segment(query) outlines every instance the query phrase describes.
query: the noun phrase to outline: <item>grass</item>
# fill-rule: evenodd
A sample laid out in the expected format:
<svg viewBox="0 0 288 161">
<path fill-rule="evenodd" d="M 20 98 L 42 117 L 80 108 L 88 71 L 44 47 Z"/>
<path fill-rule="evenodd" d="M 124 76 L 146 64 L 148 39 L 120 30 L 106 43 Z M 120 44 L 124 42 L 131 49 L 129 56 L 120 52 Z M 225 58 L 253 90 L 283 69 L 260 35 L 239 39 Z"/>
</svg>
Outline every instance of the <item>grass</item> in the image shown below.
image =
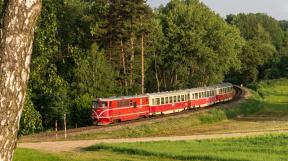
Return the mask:
<svg viewBox="0 0 288 161">
<path fill-rule="evenodd" d="M 131 155 L 156 157 L 165 159 L 184 160 L 191 160 L 220 161 L 246 161 L 263 161 L 267 160 L 271 161 L 288 160 L 288 135 L 267 135 L 267 136 L 232 139 L 205 140 L 203 141 L 188 141 L 166 142 L 168 141 L 160 142 L 137 143 L 113 144 L 107 144 L 97 145 L 86 148 L 87 151 L 109 151 L 113 153 L 129 154 Z"/>
<path fill-rule="evenodd" d="M 62 158 L 61 156 L 48 153 L 43 152 L 36 150 L 21 148 L 17 148 L 15 152 L 13 161 L 40 161 L 38 160 L 45 161 L 63 161 L 65 160 L 63 156 Z"/>
<path fill-rule="evenodd" d="M 104 161 L 157 161 L 187 160 L 204 161 L 280 161 L 284 161 L 288 160 L 288 134 L 275 134 L 273 135 L 267 135 L 263 136 L 239 138 L 196 141 L 183 141 L 169 142 L 169 141 L 138 143 L 108 144 L 100 144 L 83 149 L 81 152 L 67 152 L 55 154 L 41 152 L 36 150 L 24 149 L 21 148 L 16 150 L 14 161 Z"/>
<path fill-rule="evenodd" d="M 133 155 L 125 153 L 114 153 L 108 150 L 87 151 L 79 152 L 73 152 L 53 153 L 44 152 L 36 150 L 22 148 L 18 148 L 15 153 L 13 161 L 117 161 L 161 161 L 172 161 L 173 159 L 157 157 L 158 156 L 149 156 Z"/>
</svg>

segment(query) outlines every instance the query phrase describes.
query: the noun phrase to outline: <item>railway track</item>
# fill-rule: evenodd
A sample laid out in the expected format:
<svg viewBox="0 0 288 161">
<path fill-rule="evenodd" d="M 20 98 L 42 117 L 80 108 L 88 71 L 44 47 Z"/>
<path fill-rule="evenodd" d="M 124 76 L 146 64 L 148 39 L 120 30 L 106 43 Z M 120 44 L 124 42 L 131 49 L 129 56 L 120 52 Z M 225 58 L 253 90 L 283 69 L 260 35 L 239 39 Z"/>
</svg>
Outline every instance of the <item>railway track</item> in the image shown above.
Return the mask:
<svg viewBox="0 0 288 161">
<path fill-rule="evenodd" d="M 117 123 L 112 124 L 108 126 L 91 126 L 83 127 L 79 128 L 69 129 L 65 132 L 68 137 L 71 136 L 86 133 L 108 130 L 112 130 L 130 126 L 134 126 L 144 122 L 145 123 L 150 123 L 154 121 L 159 121 L 172 118 L 185 117 L 183 116 L 206 112 L 212 109 L 217 108 L 231 108 L 231 104 L 232 102 L 236 102 L 242 100 L 245 96 L 246 91 L 242 87 L 234 85 L 235 96 L 232 100 L 227 102 L 214 104 L 214 105 L 204 108 L 185 110 L 181 112 L 174 113 L 165 115 L 161 115 L 145 118 Z M 63 140 L 65 136 L 64 130 L 61 130 L 56 133 L 55 131 L 51 132 L 45 132 L 22 137 L 20 138 L 20 142 L 33 142 L 57 140 Z"/>
</svg>

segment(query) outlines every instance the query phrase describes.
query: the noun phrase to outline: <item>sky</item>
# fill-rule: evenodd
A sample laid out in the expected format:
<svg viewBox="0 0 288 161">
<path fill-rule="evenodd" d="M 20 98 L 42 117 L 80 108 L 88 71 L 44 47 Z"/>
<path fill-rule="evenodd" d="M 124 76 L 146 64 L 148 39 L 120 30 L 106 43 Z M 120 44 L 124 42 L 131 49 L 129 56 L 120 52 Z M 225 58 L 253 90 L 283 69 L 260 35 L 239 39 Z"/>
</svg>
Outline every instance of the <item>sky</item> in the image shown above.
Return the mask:
<svg viewBox="0 0 288 161">
<path fill-rule="evenodd" d="M 200 0 L 204 3 L 210 8 L 217 13 L 218 13 L 223 17 L 224 17 L 228 14 L 247 13 L 265 13 L 279 20 L 288 20 L 288 0 Z M 170 0 L 148 0 L 148 3 L 153 7 L 157 7 L 161 4 L 165 4 Z"/>
</svg>

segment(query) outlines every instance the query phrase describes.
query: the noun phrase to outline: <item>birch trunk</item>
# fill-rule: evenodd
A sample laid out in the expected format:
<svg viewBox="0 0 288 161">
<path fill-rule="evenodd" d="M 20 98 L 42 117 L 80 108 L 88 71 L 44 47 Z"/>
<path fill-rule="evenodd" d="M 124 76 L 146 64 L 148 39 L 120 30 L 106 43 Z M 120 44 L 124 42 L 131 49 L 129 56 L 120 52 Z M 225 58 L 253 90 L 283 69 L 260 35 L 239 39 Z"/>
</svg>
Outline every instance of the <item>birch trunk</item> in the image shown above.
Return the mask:
<svg viewBox="0 0 288 161">
<path fill-rule="evenodd" d="M 17 139 L 17 135 L 19 127 L 19 123 L 25 99 L 27 84 L 30 70 L 30 62 L 32 51 L 32 45 L 34 37 L 34 31 L 41 8 L 41 0 L 5 0 L 4 6 L 6 6 L 0 30 L 1 34 L 0 35 L 0 86 L 0 161 L 11 161 L 16 147 Z"/>
</svg>

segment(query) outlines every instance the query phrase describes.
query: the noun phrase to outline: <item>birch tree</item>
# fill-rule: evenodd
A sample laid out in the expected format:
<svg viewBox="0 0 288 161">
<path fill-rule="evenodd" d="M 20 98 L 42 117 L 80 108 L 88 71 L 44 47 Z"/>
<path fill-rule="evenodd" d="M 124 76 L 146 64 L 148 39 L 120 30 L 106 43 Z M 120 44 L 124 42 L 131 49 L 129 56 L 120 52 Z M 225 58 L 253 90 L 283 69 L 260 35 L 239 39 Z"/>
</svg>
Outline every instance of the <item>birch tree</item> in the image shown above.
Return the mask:
<svg viewBox="0 0 288 161">
<path fill-rule="evenodd" d="M 29 76 L 29 69 L 32 51 L 32 46 L 34 35 L 35 26 L 41 9 L 41 0 L 5 0 L 4 5 L 5 6 L 2 19 L 0 31 L 0 82 L 0 161 L 11 161 L 16 145 L 20 119 L 26 95 L 27 83 Z"/>
</svg>

